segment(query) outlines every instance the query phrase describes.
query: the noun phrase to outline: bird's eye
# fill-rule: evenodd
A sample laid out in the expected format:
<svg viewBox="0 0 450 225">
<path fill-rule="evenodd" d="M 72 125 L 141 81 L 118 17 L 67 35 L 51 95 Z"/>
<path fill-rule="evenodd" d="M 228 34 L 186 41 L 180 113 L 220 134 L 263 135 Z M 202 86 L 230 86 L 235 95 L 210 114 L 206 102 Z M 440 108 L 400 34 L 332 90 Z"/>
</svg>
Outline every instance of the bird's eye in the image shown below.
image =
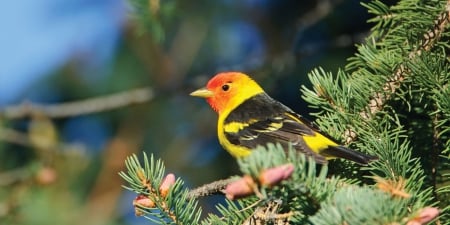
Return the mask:
<svg viewBox="0 0 450 225">
<path fill-rule="evenodd" d="M 222 87 L 223 92 L 224 91 L 228 91 L 230 87 L 228 84 L 224 84 Z"/>
</svg>

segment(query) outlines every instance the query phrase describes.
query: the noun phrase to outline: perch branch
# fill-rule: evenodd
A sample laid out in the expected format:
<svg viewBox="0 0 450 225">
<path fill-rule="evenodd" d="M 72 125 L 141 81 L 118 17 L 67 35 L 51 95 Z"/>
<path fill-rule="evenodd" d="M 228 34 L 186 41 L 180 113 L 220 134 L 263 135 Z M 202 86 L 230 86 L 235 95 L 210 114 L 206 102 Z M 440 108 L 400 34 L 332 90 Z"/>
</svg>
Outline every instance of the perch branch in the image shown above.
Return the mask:
<svg viewBox="0 0 450 225">
<path fill-rule="evenodd" d="M 235 177 L 230 178 L 216 181 L 215 181 L 211 183 L 203 185 L 190 191 L 188 195 L 188 198 L 197 198 L 201 197 L 221 193 L 219 194 L 223 194 L 222 192 L 228 184 L 237 179 L 239 179 Z"/>
</svg>

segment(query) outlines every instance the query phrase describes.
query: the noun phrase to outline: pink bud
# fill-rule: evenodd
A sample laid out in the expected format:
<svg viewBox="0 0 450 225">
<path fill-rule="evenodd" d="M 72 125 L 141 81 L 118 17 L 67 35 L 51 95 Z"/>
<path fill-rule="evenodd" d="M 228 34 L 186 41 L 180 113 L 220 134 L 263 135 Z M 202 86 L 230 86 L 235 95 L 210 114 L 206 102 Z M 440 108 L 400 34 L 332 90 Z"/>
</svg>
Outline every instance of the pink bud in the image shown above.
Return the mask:
<svg viewBox="0 0 450 225">
<path fill-rule="evenodd" d="M 253 189 L 256 185 L 251 176 L 247 175 L 245 175 L 245 176 L 239 179 L 228 184 L 225 190 L 226 197 L 231 200 L 243 197 L 248 196 L 254 193 Z"/>
<path fill-rule="evenodd" d="M 43 185 L 47 185 L 52 183 L 55 182 L 58 177 L 58 174 L 55 169 L 54 169 L 50 167 L 44 167 L 40 169 L 36 175 L 36 180 L 39 184 Z"/>
<path fill-rule="evenodd" d="M 437 208 L 433 207 L 428 207 L 421 209 L 418 213 L 418 215 L 408 221 L 406 225 L 421 225 L 425 224 L 429 222 L 435 218 L 439 215 L 439 211 Z"/>
<path fill-rule="evenodd" d="M 282 181 L 287 179 L 291 176 L 294 171 L 294 165 L 289 163 L 290 164 L 286 164 L 279 166 L 267 169 L 261 172 L 259 176 L 259 180 L 262 185 L 272 186 L 277 184 Z"/>
<path fill-rule="evenodd" d="M 171 186 L 175 184 L 175 175 L 171 173 L 167 174 L 160 186 L 159 188 L 161 196 L 164 197 L 166 197 L 168 193 Z"/>
<path fill-rule="evenodd" d="M 140 208 L 139 210 L 139 206 L 142 207 L 147 208 L 151 208 L 155 207 L 155 203 L 150 199 L 147 196 L 143 195 L 138 195 L 133 201 L 133 205 L 135 208 L 135 215 L 138 216 L 143 216 L 144 214 L 144 213 Z"/>
</svg>

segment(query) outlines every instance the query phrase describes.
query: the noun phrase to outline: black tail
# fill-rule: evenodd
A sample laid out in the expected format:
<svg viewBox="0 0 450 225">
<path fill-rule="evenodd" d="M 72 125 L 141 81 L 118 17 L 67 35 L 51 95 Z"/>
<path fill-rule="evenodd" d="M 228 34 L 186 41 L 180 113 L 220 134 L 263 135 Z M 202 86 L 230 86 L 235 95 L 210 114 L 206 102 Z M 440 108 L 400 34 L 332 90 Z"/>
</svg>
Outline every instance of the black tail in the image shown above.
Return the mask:
<svg viewBox="0 0 450 225">
<path fill-rule="evenodd" d="M 320 153 L 321 154 L 334 157 L 343 158 L 357 163 L 362 165 L 366 165 L 372 161 L 376 160 L 379 158 L 377 156 L 373 156 L 350 149 L 343 146 L 331 146 L 327 149 Z"/>
</svg>

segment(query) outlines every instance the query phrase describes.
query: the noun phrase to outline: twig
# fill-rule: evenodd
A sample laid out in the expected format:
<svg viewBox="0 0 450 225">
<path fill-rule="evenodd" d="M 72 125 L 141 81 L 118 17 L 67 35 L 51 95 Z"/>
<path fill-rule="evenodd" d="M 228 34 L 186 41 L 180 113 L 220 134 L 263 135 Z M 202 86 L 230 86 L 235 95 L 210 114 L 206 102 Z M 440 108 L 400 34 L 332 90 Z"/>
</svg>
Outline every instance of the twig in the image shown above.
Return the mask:
<svg viewBox="0 0 450 225">
<path fill-rule="evenodd" d="M 330 12 L 333 12 L 333 10 L 336 6 L 342 2 L 342 0 L 335 1 L 327 0 L 321 0 L 317 2 L 316 7 L 312 9 L 303 16 L 301 17 L 297 23 L 302 27 L 309 27 L 317 23 L 327 16 L 328 16 Z"/>
<path fill-rule="evenodd" d="M 222 194 L 222 192 L 229 183 L 237 179 L 236 177 L 231 177 L 231 178 L 215 181 L 211 183 L 203 185 L 190 191 L 188 194 L 189 199 L 212 195 L 215 194 Z"/>
<path fill-rule="evenodd" d="M 35 114 L 42 114 L 51 118 L 59 118 L 82 115 L 110 110 L 134 104 L 146 102 L 154 98 L 154 93 L 152 89 L 148 87 L 136 89 L 114 94 L 77 101 L 58 104 L 47 104 L 49 105 L 42 104 L 30 103 L 26 102 L 19 105 L 7 107 L 0 111 L 0 117 L 8 119 L 18 119 L 28 117 Z"/>
<path fill-rule="evenodd" d="M 294 216 L 295 213 L 291 211 L 292 212 L 282 213 L 278 213 L 279 210 L 282 204 L 281 200 L 273 200 L 275 201 L 270 201 L 267 205 L 263 206 L 257 208 L 254 212 L 242 225 L 265 224 L 275 224 L 286 225 L 290 224 L 289 222 L 289 218 L 293 216 Z"/>
<path fill-rule="evenodd" d="M 24 167 L 25 168 L 21 168 L 8 171 L 4 172 L 0 174 L 0 187 L 4 186 L 8 186 L 14 183 L 22 181 L 28 178 L 30 175 L 31 174 L 29 169 Z"/>
<path fill-rule="evenodd" d="M 386 102 L 393 96 L 400 86 L 409 71 L 405 63 L 401 63 L 394 72 L 391 77 L 383 86 L 383 92 L 375 92 L 370 98 L 369 103 L 365 109 L 359 113 L 361 117 L 367 120 L 371 119 L 373 115 L 382 110 Z M 441 35 L 450 21 L 450 0 L 448 0 L 446 7 L 444 12 L 440 14 L 436 20 L 435 20 L 433 28 L 428 31 L 423 35 L 423 39 L 419 42 L 420 44 L 417 50 L 410 52 L 409 57 L 411 59 L 421 55 L 422 51 L 429 51 L 439 39 Z M 344 139 L 347 144 L 354 141 L 357 137 L 354 131 L 346 131 L 344 135 Z"/>
<path fill-rule="evenodd" d="M 1 127 L 0 128 L 0 141 L 3 141 L 27 147 L 31 146 L 31 144 L 28 135 L 25 134 L 12 129 Z"/>
<path fill-rule="evenodd" d="M 20 132 L 13 129 L 8 128 L 0 127 L 0 141 L 4 141 L 10 143 L 15 144 L 26 147 L 34 147 L 33 143 L 30 140 L 29 136 L 25 133 Z M 43 149 L 46 151 L 51 151 L 57 154 L 70 154 L 71 151 L 55 151 L 58 149 L 65 149 L 67 150 L 72 149 L 76 149 L 81 151 L 85 151 L 85 146 L 78 144 L 72 144 L 61 142 L 57 142 L 55 145 L 48 149 Z"/>
</svg>

